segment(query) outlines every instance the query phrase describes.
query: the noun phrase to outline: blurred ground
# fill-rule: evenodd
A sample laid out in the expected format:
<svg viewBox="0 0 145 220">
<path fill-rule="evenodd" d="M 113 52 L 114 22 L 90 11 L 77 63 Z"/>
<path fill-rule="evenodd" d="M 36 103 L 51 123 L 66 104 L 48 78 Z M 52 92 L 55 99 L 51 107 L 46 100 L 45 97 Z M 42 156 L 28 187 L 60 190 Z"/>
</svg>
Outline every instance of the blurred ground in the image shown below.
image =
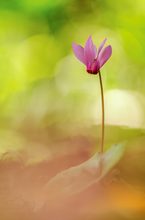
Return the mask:
<svg viewBox="0 0 145 220">
<path fill-rule="evenodd" d="M 90 158 L 93 151 L 92 147 L 96 140 L 93 140 L 91 136 L 84 137 L 80 136 L 59 141 L 61 143 L 57 149 L 52 148 L 43 147 L 40 142 L 39 145 L 33 152 L 33 148 L 31 148 L 32 152 L 25 150 L 11 153 L 3 154 L 0 164 L 0 184 L 1 196 L 0 215 L 2 219 L 40 219 L 81 219 L 89 220 L 98 219 L 104 220 L 109 218 L 111 220 L 115 219 L 128 220 L 144 219 L 145 215 L 145 182 L 144 157 L 145 151 L 144 144 L 145 138 L 144 131 L 139 131 L 136 136 L 129 137 L 133 130 L 127 130 L 123 128 L 118 128 L 118 133 L 115 127 L 111 127 L 111 131 L 115 130 L 116 134 L 121 135 L 124 141 L 124 134 L 128 140 L 125 153 L 118 164 L 100 182 L 93 184 L 87 189 L 86 189 L 81 192 L 68 197 L 55 195 L 48 190 L 48 194 L 44 193 L 44 189 L 49 181 L 57 174 L 64 170 L 82 163 Z M 40 150 L 42 156 L 41 161 L 37 161 L 37 154 L 35 151 L 39 152 Z M 114 140 L 109 139 L 110 143 Z M 127 138 L 127 132 L 130 133 Z M 61 191 L 60 187 L 57 192 Z M 26 149 L 32 145 L 28 145 Z M 56 143 L 58 145 L 58 139 Z"/>
</svg>

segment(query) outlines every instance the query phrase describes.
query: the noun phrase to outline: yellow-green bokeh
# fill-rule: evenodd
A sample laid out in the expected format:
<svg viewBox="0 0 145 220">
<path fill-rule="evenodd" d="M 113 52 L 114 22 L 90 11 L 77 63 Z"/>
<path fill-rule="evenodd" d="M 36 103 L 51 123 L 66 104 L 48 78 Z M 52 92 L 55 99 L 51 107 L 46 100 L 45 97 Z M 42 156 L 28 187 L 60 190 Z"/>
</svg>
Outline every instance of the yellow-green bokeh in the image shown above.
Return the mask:
<svg viewBox="0 0 145 220">
<path fill-rule="evenodd" d="M 5 127 L 17 129 L 19 127 L 46 128 L 50 126 L 56 126 L 65 133 L 77 130 L 76 127 L 81 130 L 83 126 L 89 126 L 100 124 L 101 117 L 99 100 L 100 96 L 100 90 L 97 76 L 92 76 L 86 73 L 85 68 L 75 57 L 72 52 L 72 42 L 76 42 L 83 45 L 90 34 L 97 46 L 102 41 L 104 37 L 108 38 L 108 44 L 112 44 L 113 53 L 111 58 L 102 70 L 102 74 L 107 105 L 106 114 L 106 123 L 113 125 L 120 125 L 139 128 L 144 128 L 145 124 L 145 102 L 144 98 L 145 86 L 145 43 L 144 39 L 145 33 L 145 2 L 141 0 L 134 2 L 130 0 L 124 0 L 119 2 L 112 0 L 83 0 L 58 0 L 54 1 L 48 0 L 18 0 L 8 1 L 2 0 L 0 3 L 0 110 L 1 128 Z M 131 115 L 129 109 L 134 109 Z"/>
</svg>

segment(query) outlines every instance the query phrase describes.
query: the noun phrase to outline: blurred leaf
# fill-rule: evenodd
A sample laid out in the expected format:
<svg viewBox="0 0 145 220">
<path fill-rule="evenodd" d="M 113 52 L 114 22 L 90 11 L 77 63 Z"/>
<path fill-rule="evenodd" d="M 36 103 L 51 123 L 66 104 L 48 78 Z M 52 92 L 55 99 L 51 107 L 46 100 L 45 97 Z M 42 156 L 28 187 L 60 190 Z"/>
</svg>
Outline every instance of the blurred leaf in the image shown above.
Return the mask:
<svg viewBox="0 0 145 220">
<path fill-rule="evenodd" d="M 118 162 L 121 158 L 123 154 L 124 150 L 124 144 L 116 144 L 118 145 L 113 145 L 110 149 L 101 156 L 97 153 L 87 161 L 77 166 L 75 166 L 64 171 L 58 174 L 48 182 L 43 191 L 44 195 L 48 195 L 47 199 L 51 201 L 54 199 L 58 198 L 60 199 L 64 199 L 72 195 L 80 192 L 86 189 L 94 183 L 97 182 L 105 176 Z"/>
</svg>

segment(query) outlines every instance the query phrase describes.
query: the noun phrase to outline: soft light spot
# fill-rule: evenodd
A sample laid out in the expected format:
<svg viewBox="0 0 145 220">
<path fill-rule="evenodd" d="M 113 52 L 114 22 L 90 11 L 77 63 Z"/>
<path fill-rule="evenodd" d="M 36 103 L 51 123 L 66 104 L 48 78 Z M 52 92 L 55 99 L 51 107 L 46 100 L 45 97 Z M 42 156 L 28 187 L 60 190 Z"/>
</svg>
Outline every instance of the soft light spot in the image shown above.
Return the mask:
<svg viewBox="0 0 145 220">
<path fill-rule="evenodd" d="M 144 118 L 143 105 L 140 99 L 141 95 L 131 91 L 119 90 L 115 89 L 109 91 L 105 93 L 105 124 L 112 125 L 126 126 L 131 127 L 138 128 L 143 127 L 144 122 Z M 101 122 L 101 101 L 102 100 L 98 99 L 97 105 L 94 109 L 95 120 L 99 125 Z M 97 113 L 96 111 L 97 108 Z"/>
</svg>

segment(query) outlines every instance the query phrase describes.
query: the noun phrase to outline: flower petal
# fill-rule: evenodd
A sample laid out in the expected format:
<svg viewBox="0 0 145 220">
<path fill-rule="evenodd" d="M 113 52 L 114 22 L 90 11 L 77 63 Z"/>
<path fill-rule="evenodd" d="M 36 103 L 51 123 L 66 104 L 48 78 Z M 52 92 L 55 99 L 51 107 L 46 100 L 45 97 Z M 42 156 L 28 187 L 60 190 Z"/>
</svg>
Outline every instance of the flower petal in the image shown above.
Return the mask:
<svg viewBox="0 0 145 220">
<path fill-rule="evenodd" d="M 94 60 L 95 59 L 97 54 L 97 50 L 94 44 L 93 43 L 91 36 L 90 36 L 87 41 L 85 45 L 84 52 L 85 57 L 87 65 L 90 64 L 92 64 Z"/>
<path fill-rule="evenodd" d="M 97 74 L 100 68 L 100 64 L 97 58 L 92 65 L 91 68 L 92 75 L 93 74 Z"/>
<path fill-rule="evenodd" d="M 107 39 L 106 37 L 100 45 L 98 49 L 98 56 L 104 46 L 107 40 Z"/>
<path fill-rule="evenodd" d="M 110 44 L 109 47 L 108 45 L 105 49 L 104 47 L 104 50 L 101 51 L 98 57 L 99 65 L 100 63 L 100 68 L 105 64 L 110 57 L 112 53 L 112 48 Z"/>
<path fill-rule="evenodd" d="M 86 65 L 86 63 L 84 53 L 84 48 L 81 46 L 74 43 L 73 42 L 72 46 L 74 53 L 77 58 L 78 59 L 83 63 Z"/>
</svg>

